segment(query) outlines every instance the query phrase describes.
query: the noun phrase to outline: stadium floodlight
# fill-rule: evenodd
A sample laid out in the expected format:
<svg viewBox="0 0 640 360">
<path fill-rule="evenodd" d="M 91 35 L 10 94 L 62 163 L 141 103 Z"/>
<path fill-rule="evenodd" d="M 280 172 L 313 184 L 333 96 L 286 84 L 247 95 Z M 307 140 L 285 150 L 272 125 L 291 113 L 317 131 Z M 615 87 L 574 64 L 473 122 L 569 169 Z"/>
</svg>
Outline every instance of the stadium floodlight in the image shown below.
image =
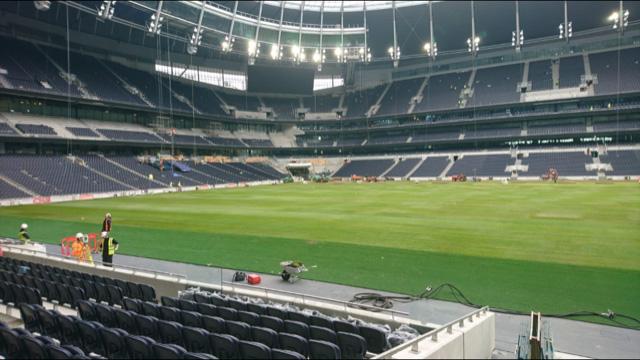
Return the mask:
<svg viewBox="0 0 640 360">
<path fill-rule="evenodd" d="M 434 57 L 437 56 L 437 43 L 433 42 L 435 43 L 432 44 L 428 42 L 423 45 L 423 49 L 426 54 L 430 57 Z"/>
<path fill-rule="evenodd" d="M 517 49 L 518 50 L 523 46 L 524 42 L 524 33 L 521 29 L 518 36 L 515 31 L 512 31 L 512 38 L 511 45 Z"/>
<path fill-rule="evenodd" d="M 152 14 L 150 18 L 151 20 L 149 25 L 148 30 L 151 33 L 160 34 L 162 25 L 164 18 L 162 15 L 156 16 L 155 12 L 154 14 Z"/>
<path fill-rule="evenodd" d="M 248 55 L 252 57 L 257 56 L 259 52 L 259 45 L 253 40 L 249 40 L 248 42 L 247 49 Z"/>
<path fill-rule="evenodd" d="M 37 10 L 40 11 L 47 11 L 49 10 L 51 5 L 51 1 L 34 1 L 34 5 Z"/>
<path fill-rule="evenodd" d="M 296 45 L 293 45 L 291 48 L 291 53 L 296 59 L 300 54 L 300 47 Z"/>
<path fill-rule="evenodd" d="M 612 23 L 612 28 L 615 30 L 619 29 L 621 25 L 625 29 L 628 25 L 628 20 L 630 13 L 628 9 L 623 12 L 622 25 L 620 23 L 621 21 L 620 17 L 620 13 L 617 11 L 613 12 L 608 18 L 607 20 Z"/>
<path fill-rule="evenodd" d="M 103 1 L 97 13 L 98 16 L 103 19 L 111 19 L 113 16 L 115 8 L 116 1 L 111 0 L 107 0 Z"/>
<path fill-rule="evenodd" d="M 283 47 L 276 44 L 272 44 L 270 52 L 270 57 L 274 60 L 280 60 L 282 57 L 282 53 Z"/>
<path fill-rule="evenodd" d="M 480 39 L 477 35 L 473 40 L 472 42 L 471 38 L 467 38 L 468 52 L 474 53 L 479 51 L 479 47 Z"/>
<path fill-rule="evenodd" d="M 233 37 L 229 37 L 228 35 L 226 36 L 225 36 L 224 40 L 221 44 L 221 49 L 222 47 L 223 52 L 228 52 L 232 50 L 235 42 L 235 38 Z"/>
<path fill-rule="evenodd" d="M 565 32 L 564 26 L 561 22 L 558 27 L 559 31 L 559 39 L 562 39 L 566 37 L 567 39 L 572 37 L 572 22 L 568 22 L 567 24 L 566 35 Z"/>
<path fill-rule="evenodd" d="M 319 63 L 321 61 L 321 57 L 320 53 L 317 48 L 313 53 L 312 58 L 313 62 L 315 63 Z"/>
<path fill-rule="evenodd" d="M 389 55 L 392 60 L 396 60 L 399 59 L 401 54 L 400 47 L 397 47 L 394 52 L 394 48 L 393 47 L 389 47 L 387 51 Z"/>
</svg>

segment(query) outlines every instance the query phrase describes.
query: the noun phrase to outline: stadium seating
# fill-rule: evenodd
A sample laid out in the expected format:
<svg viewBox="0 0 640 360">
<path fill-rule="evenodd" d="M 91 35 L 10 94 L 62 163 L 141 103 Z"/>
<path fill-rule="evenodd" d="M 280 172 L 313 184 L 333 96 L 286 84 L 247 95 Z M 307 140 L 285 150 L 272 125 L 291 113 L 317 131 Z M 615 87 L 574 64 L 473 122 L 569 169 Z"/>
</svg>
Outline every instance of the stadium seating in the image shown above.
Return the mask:
<svg viewBox="0 0 640 360">
<path fill-rule="evenodd" d="M 409 103 L 412 97 L 415 96 L 425 78 L 416 78 L 414 79 L 402 80 L 393 82 L 386 93 L 380 104 L 380 108 L 376 114 L 377 115 L 384 115 L 405 114 L 409 108 Z"/>
<path fill-rule="evenodd" d="M 414 177 L 438 177 L 442 173 L 449 162 L 449 159 L 446 157 L 428 157 L 416 170 L 411 176 Z"/>
<path fill-rule="evenodd" d="M 299 98 L 277 98 L 261 97 L 262 100 L 266 107 L 272 108 L 275 113 L 275 117 L 278 119 L 294 119 L 296 116 L 296 109 L 300 108 L 300 103 Z"/>
<path fill-rule="evenodd" d="M 549 90 L 553 88 L 553 84 L 552 71 L 551 69 L 552 65 L 550 60 L 541 60 L 539 61 L 530 62 L 529 67 L 528 79 L 531 83 L 531 90 L 534 91 L 545 90 Z"/>
<path fill-rule="evenodd" d="M 345 103 L 347 110 L 346 117 L 363 117 L 374 103 L 375 104 L 387 85 L 380 85 L 373 88 L 352 92 L 346 94 Z"/>
<path fill-rule="evenodd" d="M 65 128 L 75 136 L 80 137 L 97 138 L 101 136 L 89 128 L 73 127 L 67 127 Z"/>
<path fill-rule="evenodd" d="M 447 173 L 448 176 L 463 174 L 469 177 L 474 176 L 504 176 L 502 177 L 510 176 L 510 173 L 506 173 L 506 167 L 513 164 L 516 161 L 509 155 L 500 155 L 467 155 L 457 160 Z"/>
<path fill-rule="evenodd" d="M 303 100 L 304 107 L 310 109 L 310 112 L 317 113 L 323 113 L 330 112 L 334 109 L 338 108 L 339 104 L 340 98 L 339 96 L 335 96 L 331 94 L 326 95 L 317 95 L 309 97 L 304 97 Z"/>
<path fill-rule="evenodd" d="M 352 175 L 363 176 L 380 176 L 395 163 L 392 159 L 376 159 L 374 160 L 353 160 L 345 163 L 334 175 L 334 177 L 351 177 Z"/>
<path fill-rule="evenodd" d="M 600 163 L 610 163 L 613 169 L 610 175 L 619 176 L 628 176 L 640 174 L 640 151 L 634 150 L 623 150 L 619 151 L 610 151 L 605 155 L 600 155 Z"/>
<path fill-rule="evenodd" d="M 404 159 L 398 162 L 386 175 L 388 177 L 406 177 L 412 169 L 418 165 L 422 159 L 418 158 L 411 158 L 407 159 Z"/>
<path fill-rule="evenodd" d="M 438 75 L 430 77 L 426 86 L 422 94 L 424 100 L 417 104 L 414 110 L 416 112 L 434 111 L 448 109 L 453 109 L 458 108 L 458 100 L 461 93 L 469 80 L 470 72 L 462 72 L 458 73 L 450 73 Z"/>
<path fill-rule="evenodd" d="M 560 59 L 559 64 L 560 68 L 559 88 L 571 87 L 579 86 L 581 82 L 581 78 L 584 74 L 584 61 L 582 55 L 577 55 L 579 56 L 565 57 Z"/>
<path fill-rule="evenodd" d="M 538 177 L 544 175 L 551 168 L 555 168 L 558 172 L 560 176 L 595 176 L 595 172 L 591 171 L 587 171 L 585 165 L 592 162 L 590 157 L 582 152 L 558 152 L 556 153 L 532 153 L 527 157 L 522 160 L 523 165 L 528 165 L 528 172 L 522 175 L 532 177 Z"/>
<path fill-rule="evenodd" d="M 54 129 L 50 127 L 45 125 L 35 124 L 16 124 L 16 128 L 25 134 L 32 135 L 39 135 L 54 136 L 58 136 Z"/>
<path fill-rule="evenodd" d="M 484 106 L 519 102 L 519 94 L 517 91 L 517 84 L 522 80 L 523 68 L 523 64 L 515 64 L 503 66 L 479 69 L 476 74 L 473 86 L 473 94 L 467 106 Z"/>
</svg>

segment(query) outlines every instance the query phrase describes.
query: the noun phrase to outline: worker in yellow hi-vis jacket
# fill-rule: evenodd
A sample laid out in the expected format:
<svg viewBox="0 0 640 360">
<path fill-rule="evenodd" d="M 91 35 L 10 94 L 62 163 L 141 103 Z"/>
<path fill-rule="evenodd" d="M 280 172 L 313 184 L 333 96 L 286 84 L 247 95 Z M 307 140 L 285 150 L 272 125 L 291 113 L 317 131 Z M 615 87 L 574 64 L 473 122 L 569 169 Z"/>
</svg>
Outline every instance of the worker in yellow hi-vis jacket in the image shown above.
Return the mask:
<svg viewBox="0 0 640 360">
<path fill-rule="evenodd" d="M 101 247 L 102 257 L 102 261 L 104 266 L 112 266 L 113 256 L 118 247 L 118 242 L 114 238 L 110 237 L 106 231 L 101 232 L 102 242 Z"/>
</svg>

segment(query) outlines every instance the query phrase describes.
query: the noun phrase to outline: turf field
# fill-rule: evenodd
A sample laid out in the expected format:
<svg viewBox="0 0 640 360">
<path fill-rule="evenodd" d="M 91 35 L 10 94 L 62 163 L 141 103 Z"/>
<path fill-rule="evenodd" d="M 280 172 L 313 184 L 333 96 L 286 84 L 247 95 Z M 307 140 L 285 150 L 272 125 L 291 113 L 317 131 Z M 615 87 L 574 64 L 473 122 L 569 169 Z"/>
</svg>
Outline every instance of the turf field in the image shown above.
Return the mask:
<svg viewBox="0 0 640 360">
<path fill-rule="evenodd" d="M 113 213 L 113 235 L 120 241 L 120 253 L 263 272 L 278 272 L 280 260 L 299 259 L 312 268 L 305 277 L 409 294 L 420 293 L 428 283 L 433 286 L 447 282 L 456 285 L 474 302 L 503 308 L 561 313 L 579 310 L 613 311 L 640 317 L 640 188 L 636 183 L 520 183 L 507 185 L 498 183 L 402 183 L 363 184 L 295 184 L 169 194 L 5 208 L 0 209 L 0 235 L 15 236 L 20 223 L 29 222 L 32 238 L 57 244 L 61 238 L 79 232 L 98 232 L 105 212 Z"/>
</svg>

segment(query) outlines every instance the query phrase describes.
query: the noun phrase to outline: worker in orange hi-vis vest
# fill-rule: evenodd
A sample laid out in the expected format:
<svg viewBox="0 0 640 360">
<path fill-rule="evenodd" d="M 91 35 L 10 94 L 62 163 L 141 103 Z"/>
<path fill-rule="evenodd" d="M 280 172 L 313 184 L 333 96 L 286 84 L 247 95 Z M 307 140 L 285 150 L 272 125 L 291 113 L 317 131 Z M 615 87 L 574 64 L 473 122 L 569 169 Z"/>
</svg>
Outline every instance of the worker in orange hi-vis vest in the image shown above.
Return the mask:
<svg viewBox="0 0 640 360">
<path fill-rule="evenodd" d="M 77 233 L 76 236 L 76 240 L 73 242 L 71 256 L 78 260 L 78 261 L 82 261 L 84 250 L 84 246 L 83 241 L 84 235 L 81 233 Z"/>
</svg>

